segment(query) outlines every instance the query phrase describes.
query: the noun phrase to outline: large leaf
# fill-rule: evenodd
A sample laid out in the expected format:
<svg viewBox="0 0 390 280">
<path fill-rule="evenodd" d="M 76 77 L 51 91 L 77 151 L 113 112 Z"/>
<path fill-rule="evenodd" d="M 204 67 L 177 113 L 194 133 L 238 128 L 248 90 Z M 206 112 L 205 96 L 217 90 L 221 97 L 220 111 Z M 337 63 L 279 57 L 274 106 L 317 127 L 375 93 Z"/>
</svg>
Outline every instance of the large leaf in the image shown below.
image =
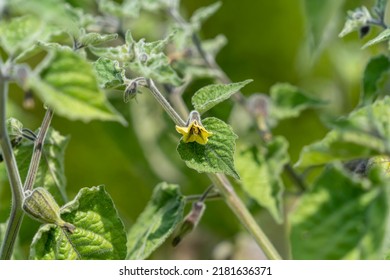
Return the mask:
<svg viewBox="0 0 390 280">
<path fill-rule="evenodd" d="M 43 187 L 49 191 L 54 197 L 58 203 L 62 204 L 67 201 L 66 190 L 66 180 L 64 166 L 65 151 L 69 138 L 61 135 L 56 131 L 52 129 L 49 129 L 46 138 L 40 163 L 34 185 L 37 186 Z M 24 181 L 27 175 L 33 151 L 34 143 L 31 141 L 25 141 L 15 149 L 15 154 L 22 180 Z"/>
<path fill-rule="evenodd" d="M 368 63 L 366 67 L 364 72 L 363 85 L 363 94 L 361 100 L 361 105 L 366 105 L 371 103 L 384 91 L 383 87 L 383 83 L 382 78 L 388 78 L 390 70 L 390 61 L 388 57 L 384 55 L 379 55 L 379 56 L 372 58 Z"/>
<path fill-rule="evenodd" d="M 54 225 L 48 224 L 41 226 L 34 238 L 31 246 L 30 259 L 81 259 L 85 260 L 100 259 L 124 259 L 126 255 L 126 235 L 123 224 L 120 219 L 111 198 L 102 185 L 98 187 L 86 188 L 81 189 L 75 199 L 65 205 L 61 209 L 61 216 L 63 220 L 74 225 L 76 228 L 73 233 L 67 232 L 66 230 Z"/>
<path fill-rule="evenodd" d="M 165 183 L 161 183 L 156 186 L 151 199 L 146 207 L 130 230 L 127 237 L 128 241 L 127 245 L 128 249 L 127 259 L 145 259 L 165 241 L 171 234 L 177 225 L 182 221 L 185 202 L 183 197 L 180 193 L 178 186 Z"/>
<path fill-rule="evenodd" d="M 238 171 L 241 177 L 241 184 L 246 193 L 258 203 L 269 211 L 277 222 L 281 223 L 283 221 L 282 196 L 284 188 L 281 178 L 281 173 L 283 172 L 284 166 L 289 160 L 287 148 L 288 148 L 287 141 L 282 137 L 275 138 L 264 147 L 253 147 L 240 149 L 236 152 L 235 161 Z"/>
<path fill-rule="evenodd" d="M 193 95 L 192 99 L 192 103 L 195 109 L 201 114 L 207 111 L 219 103 L 226 100 L 232 95 L 237 92 L 242 88 L 249 83 L 254 80 L 244 80 L 246 81 L 236 83 L 228 84 L 223 84 L 209 85 L 200 89 Z"/>
<path fill-rule="evenodd" d="M 321 165 L 334 160 L 348 160 L 356 158 L 363 158 L 378 154 L 388 154 L 390 151 L 390 144 L 388 139 L 390 139 L 390 113 L 389 109 L 390 103 L 390 97 L 386 97 L 382 100 L 379 100 L 371 105 L 364 107 L 353 112 L 348 117 L 338 121 L 333 124 L 333 130 L 328 133 L 321 141 L 306 146 L 302 151 L 297 165 L 300 167 L 307 167 L 313 165 Z"/>
<path fill-rule="evenodd" d="M 207 144 L 203 145 L 193 142 L 185 143 L 181 140 L 178 146 L 177 150 L 182 160 L 186 162 L 187 166 L 200 172 L 220 173 L 224 173 L 233 177 L 239 180 L 239 176 L 234 166 L 234 162 L 235 140 L 237 137 L 232 130 L 231 127 L 222 121 L 216 118 L 207 118 L 202 121 L 207 131 L 212 132 L 213 135 L 209 137 Z"/>
<path fill-rule="evenodd" d="M 95 73 L 91 64 L 83 58 L 73 52 L 63 49 L 50 52 L 49 58 L 41 66 L 40 73 L 40 77 L 32 75 L 29 79 L 29 85 L 42 100 L 58 114 L 72 120 L 81 120 L 87 122 L 95 119 L 109 121 L 118 121 L 125 125 L 127 123 L 122 116 L 118 114 L 108 102 L 104 94 L 98 87 Z"/>
<path fill-rule="evenodd" d="M 273 85 L 270 91 L 270 95 L 272 102 L 271 117 L 277 120 L 296 117 L 304 110 L 311 107 L 316 107 L 324 104 L 323 102 L 309 96 L 304 92 L 300 89 L 296 87 L 289 84 L 283 83 L 280 83 Z"/>
<path fill-rule="evenodd" d="M 291 241 L 292 255 L 294 259 L 383 259 L 388 251 L 390 213 L 389 209 L 389 185 L 385 180 L 371 177 L 371 183 L 346 173 L 341 167 L 332 166 L 325 170 L 309 192 L 303 196 L 291 218 L 292 229 L 291 234 Z"/>
</svg>

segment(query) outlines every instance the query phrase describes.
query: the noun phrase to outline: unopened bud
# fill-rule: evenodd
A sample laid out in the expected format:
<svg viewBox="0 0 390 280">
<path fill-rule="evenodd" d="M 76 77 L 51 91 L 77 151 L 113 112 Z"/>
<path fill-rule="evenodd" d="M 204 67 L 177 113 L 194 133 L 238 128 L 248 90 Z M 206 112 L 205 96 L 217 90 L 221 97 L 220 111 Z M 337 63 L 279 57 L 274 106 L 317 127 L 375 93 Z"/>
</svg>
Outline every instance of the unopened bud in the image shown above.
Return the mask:
<svg viewBox="0 0 390 280">
<path fill-rule="evenodd" d="M 22 205 L 23 209 L 28 215 L 37 220 L 43 223 L 49 223 L 54 224 L 60 227 L 65 229 L 71 233 L 73 233 L 75 226 L 62 220 L 60 216 L 60 208 L 51 194 L 45 189 L 41 187 L 39 187 L 28 192 L 24 200 Z"/>
<path fill-rule="evenodd" d="M 198 201 L 194 203 L 193 203 L 191 212 L 188 214 L 180 226 L 180 227 L 172 242 L 172 244 L 174 247 L 178 245 L 184 237 L 190 233 L 197 225 L 202 217 L 205 209 L 205 205 L 202 201 Z"/>
</svg>

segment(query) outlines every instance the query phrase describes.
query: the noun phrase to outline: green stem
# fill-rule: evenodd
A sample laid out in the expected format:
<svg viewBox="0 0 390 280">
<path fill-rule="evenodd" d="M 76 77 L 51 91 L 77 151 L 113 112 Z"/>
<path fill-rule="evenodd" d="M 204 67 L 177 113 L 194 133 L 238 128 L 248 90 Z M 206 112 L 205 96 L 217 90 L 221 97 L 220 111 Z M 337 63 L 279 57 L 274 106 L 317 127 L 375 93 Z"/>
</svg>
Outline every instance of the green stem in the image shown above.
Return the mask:
<svg viewBox="0 0 390 280">
<path fill-rule="evenodd" d="M 278 253 L 254 219 L 234 190 L 228 179 L 223 174 L 215 174 L 207 173 L 210 179 L 216 188 L 224 198 L 228 205 L 246 229 L 250 232 L 254 239 L 269 259 L 277 260 L 282 259 Z M 150 89 L 153 95 L 162 106 L 166 112 L 170 115 L 172 119 L 177 125 L 184 126 L 184 122 L 172 107 L 154 84 L 152 80 L 149 79 L 146 86 Z"/>
<path fill-rule="evenodd" d="M 0 77 L 0 144 L 9 180 L 12 193 L 12 200 L 10 216 L 8 222 L 6 232 L 2 244 L 0 252 L 0 260 L 9 259 L 11 258 L 15 242 L 23 217 L 22 205 L 23 197 L 23 192 L 21 179 L 10 141 L 8 135 L 6 123 L 6 106 L 9 86 L 6 76 L 5 78 L 1 72 Z"/>
<path fill-rule="evenodd" d="M 30 163 L 29 168 L 24 185 L 24 190 L 32 190 L 33 186 L 39 166 L 40 161 L 43 149 L 44 142 L 54 113 L 52 109 L 48 108 L 46 112 L 39 131 L 37 138 L 34 143 L 34 147 L 32 157 Z"/>
</svg>

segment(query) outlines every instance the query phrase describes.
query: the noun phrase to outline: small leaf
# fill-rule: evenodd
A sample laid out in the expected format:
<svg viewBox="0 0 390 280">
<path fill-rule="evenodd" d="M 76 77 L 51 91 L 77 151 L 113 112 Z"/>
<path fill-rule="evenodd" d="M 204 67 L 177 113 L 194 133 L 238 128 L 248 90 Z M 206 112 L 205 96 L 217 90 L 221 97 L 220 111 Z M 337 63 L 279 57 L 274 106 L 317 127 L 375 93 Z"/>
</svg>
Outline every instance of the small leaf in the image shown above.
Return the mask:
<svg viewBox="0 0 390 280">
<path fill-rule="evenodd" d="M 192 103 L 194 107 L 201 115 L 219 103 L 226 100 L 231 96 L 253 80 L 244 80 L 246 81 L 236 83 L 226 84 L 221 84 L 209 85 L 200 89 L 193 95 L 192 99 Z"/>
<path fill-rule="evenodd" d="M 386 97 L 382 100 L 379 100 L 369 106 L 364 107 L 351 113 L 347 118 L 344 118 L 332 124 L 333 128 L 322 140 L 307 146 L 302 149 L 299 160 L 296 165 L 303 168 L 315 165 L 321 165 L 336 160 L 347 160 L 370 157 L 370 156 L 389 153 L 390 147 L 388 139 L 390 139 L 390 129 L 389 125 L 390 113 L 388 109 L 390 105 L 390 97 Z"/>
<path fill-rule="evenodd" d="M 103 92 L 99 90 L 96 77 L 91 64 L 87 61 L 73 52 L 65 50 L 51 51 L 49 58 L 41 65 L 40 73 L 41 79 L 37 76 L 31 75 L 29 82 L 30 86 L 41 99 L 58 114 L 72 120 L 80 120 L 88 122 L 94 119 L 108 121 L 118 121 L 126 125 L 125 119 L 115 111 L 113 107 L 108 102 Z"/>
<path fill-rule="evenodd" d="M 271 98 L 272 104 L 271 112 L 271 117 L 277 120 L 296 117 L 304 110 L 312 107 L 316 107 L 324 104 L 324 103 L 314 98 L 308 96 L 308 95 L 298 88 L 289 84 L 283 83 L 278 83 L 273 86 L 270 91 Z"/>
<path fill-rule="evenodd" d="M 364 72 L 363 85 L 363 94 L 361 100 L 361 104 L 364 105 L 371 104 L 380 94 L 383 90 L 380 85 L 381 79 L 390 72 L 390 61 L 388 57 L 384 55 L 380 55 L 371 59 L 367 65 Z"/>
<path fill-rule="evenodd" d="M 292 229 L 290 238 L 293 259 L 327 259 L 383 259 L 388 248 L 389 232 L 389 185 L 384 178 L 375 178 L 371 176 L 370 181 L 353 176 L 338 166 L 329 166 L 322 174 L 314 184 L 313 188 L 302 197 L 291 218 Z"/>
<path fill-rule="evenodd" d="M 39 19 L 31 15 L 13 18 L 8 22 L 3 20 L 0 25 L 0 44 L 8 54 L 8 55 L 12 56 L 19 53 L 34 44 L 34 41 L 37 40 L 42 32 L 42 23 Z"/>
<path fill-rule="evenodd" d="M 205 51 L 207 54 L 211 54 L 214 57 L 216 57 L 219 52 L 227 43 L 227 39 L 224 35 L 220 34 L 215 37 L 215 38 L 207 40 L 202 42 L 202 46 Z"/>
<path fill-rule="evenodd" d="M 97 45 L 110 41 L 117 39 L 118 35 L 116 34 L 102 34 L 91 32 L 93 33 L 89 33 L 82 35 L 79 39 L 79 44 L 82 46 L 92 46 Z"/>
<path fill-rule="evenodd" d="M 199 172 L 220 173 L 224 173 L 233 177 L 239 180 L 239 176 L 234 167 L 234 162 L 235 140 L 237 137 L 232 130 L 231 127 L 222 121 L 216 118 L 207 118 L 202 121 L 204 127 L 213 134 L 208 140 L 207 145 L 202 145 L 195 142 L 185 143 L 181 140 L 178 146 L 177 150 L 180 155 L 181 159 L 185 161 L 187 166 Z"/>
<path fill-rule="evenodd" d="M 120 67 L 118 62 L 116 61 L 105 58 L 100 57 L 94 64 L 94 66 L 99 84 L 100 87 L 105 88 L 110 88 L 118 86 L 123 84 L 122 73 L 123 70 Z"/>
<path fill-rule="evenodd" d="M 284 186 L 281 178 L 281 174 L 284 169 L 284 165 L 288 163 L 289 159 L 287 150 L 288 144 L 286 140 L 282 137 L 276 137 L 264 147 L 254 147 L 239 149 L 236 153 L 235 160 L 238 171 L 241 177 L 241 184 L 246 193 L 260 205 L 266 208 L 277 222 L 280 223 L 283 221 L 283 204 L 282 197 Z"/>
<path fill-rule="evenodd" d="M 222 2 L 218 1 L 208 6 L 199 8 L 199 9 L 195 11 L 191 17 L 190 21 L 195 31 L 199 31 L 200 28 L 203 23 L 209 18 L 217 12 L 222 5 Z"/>
<path fill-rule="evenodd" d="M 383 31 L 378 35 L 374 38 L 370 40 L 364 45 L 363 45 L 362 49 L 364 49 L 368 47 L 379 43 L 384 41 L 388 41 L 390 38 L 390 29 L 386 29 Z"/>
<path fill-rule="evenodd" d="M 156 250 L 171 234 L 175 228 L 182 220 L 185 203 L 184 199 L 179 190 L 179 186 L 165 183 L 161 183 L 155 187 L 151 200 L 138 218 L 136 222 L 131 228 L 127 237 L 128 241 L 127 245 L 128 249 L 127 259 L 132 259 L 139 260 L 148 258 L 152 252 Z"/>
<path fill-rule="evenodd" d="M 43 187 L 49 191 L 54 197 L 58 203 L 62 204 L 67 201 L 66 190 L 66 180 L 64 166 L 65 150 L 70 138 L 61 135 L 53 129 L 49 129 L 46 138 L 40 163 L 34 185 Z M 22 181 L 24 181 L 27 175 L 33 151 L 34 143 L 31 141 L 23 141 L 22 144 L 15 149 L 15 155 L 18 165 Z"/>
<path fill-rule="evenodd" d="M 74 233 L 70 233 L 63 229 L 57 226 L 49 224 L 40 227 L 33 240 L 30 253 L 30 258 L 38 260 L 43 259 L 57 260 L 62 259 L 81 259 L 85 260 L 102 259 L 106 260 L 111 259 L 124 259 L 126 255 L 126 235 L 123 224 L 120 219 L 111 198 L 102 185 L 98 187 L 86 188 L 81 189 L 75 199 L 65 205 L 61 209 L 61 216 L 63 220 L 75 226 Z"/>
</svg>

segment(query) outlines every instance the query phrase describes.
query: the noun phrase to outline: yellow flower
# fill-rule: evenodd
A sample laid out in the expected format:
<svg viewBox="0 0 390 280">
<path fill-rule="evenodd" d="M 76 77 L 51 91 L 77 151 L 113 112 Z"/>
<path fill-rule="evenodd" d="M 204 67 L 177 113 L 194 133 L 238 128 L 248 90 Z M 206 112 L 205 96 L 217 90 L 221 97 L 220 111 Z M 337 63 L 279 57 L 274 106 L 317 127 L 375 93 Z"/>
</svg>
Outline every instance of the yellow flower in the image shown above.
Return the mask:
<svg viewBox="0 0 390 280">
<path fill-rule="evenodd" d="M 192 142 L 196 142 L 200 144 L 205 145 L 208 141 L 208 137 L 212 136 L 212 132 L 207 131 L 197 120 L 192 120 L 194 121 L 190 122 L 188 126 L 184 127 L 176 126 L 176 128 L 177 132 L 183 135 L 183 140 L 185 143 Z"/>
</svg>

